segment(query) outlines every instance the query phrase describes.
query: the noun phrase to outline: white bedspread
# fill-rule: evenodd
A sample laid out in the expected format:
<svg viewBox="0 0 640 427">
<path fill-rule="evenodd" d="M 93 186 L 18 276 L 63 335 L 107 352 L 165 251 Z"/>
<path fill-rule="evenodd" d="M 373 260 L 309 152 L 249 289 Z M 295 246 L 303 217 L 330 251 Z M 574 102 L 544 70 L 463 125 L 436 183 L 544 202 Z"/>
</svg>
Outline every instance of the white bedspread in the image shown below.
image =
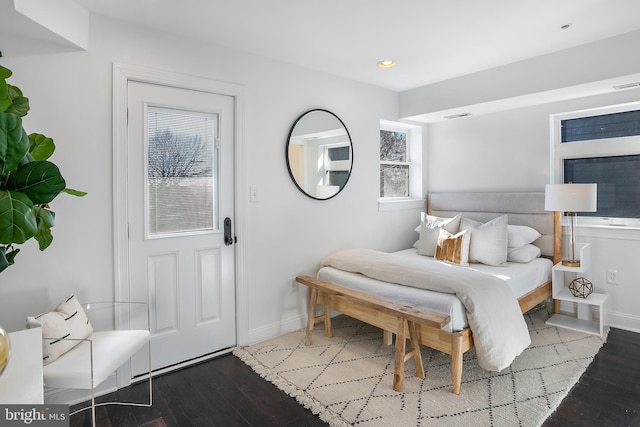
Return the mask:
<svg viewBox="0 0 640 427">
<path fill-rule="evenodd" d="M 469 269 L 440 262 L 422 262 L 418 260 L 408 259 L 392 254 L 366 249 L 351 249 L 336 252 L 322 260 L 322 266 L 330 266 L 346 271 L 358 273 L 382 281 L 440 292 L 455 294 L 465 306 L 469 325 L 473 333 L 479 365 L 486 370 L 500 371 L 510 365 L 515 358 L 531 343 L 527 327 L 516 298 L 509 287 L 504 281 L 493 276 Z"/>
</svg>

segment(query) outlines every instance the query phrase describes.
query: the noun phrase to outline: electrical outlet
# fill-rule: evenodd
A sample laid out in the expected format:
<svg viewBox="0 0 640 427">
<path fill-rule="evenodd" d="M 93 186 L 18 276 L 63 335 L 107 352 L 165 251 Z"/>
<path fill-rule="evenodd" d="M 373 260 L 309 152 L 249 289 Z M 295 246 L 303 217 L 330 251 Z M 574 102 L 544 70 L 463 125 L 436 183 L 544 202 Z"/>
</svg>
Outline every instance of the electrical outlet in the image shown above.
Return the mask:
<svg viewBox="0 0 640 427">
<path fill-rule="evenodd" d="M 618 284 L 618 271 L 614 269 L 608 269 L 607 272 L 607 277 L 606 279 L 608 284 Z"/>
<path fill-rule="evenodd" d="M 295 277 L 292 277 L 290 283 L 290 292 L 294 293 L 297 292 L 298 288 L 298 282 L 297 282 Z"/>
</svg>

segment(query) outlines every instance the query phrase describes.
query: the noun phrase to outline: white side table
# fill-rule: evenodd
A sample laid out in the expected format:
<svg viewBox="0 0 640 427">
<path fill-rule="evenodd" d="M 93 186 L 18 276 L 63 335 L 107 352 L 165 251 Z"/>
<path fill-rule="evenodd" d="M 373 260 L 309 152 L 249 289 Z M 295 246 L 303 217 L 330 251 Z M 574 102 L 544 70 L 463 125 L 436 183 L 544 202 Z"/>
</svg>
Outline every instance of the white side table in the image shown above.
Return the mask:
<svg viewBox="0 0 640 427">
<path fill-rule="evenodd" d="M 581 265 L 578 267 L 563 266 L 561 262 L 552 267 L 552 299 L 575 303 L 577 307 L 577 312 L 576 317 L 557 313 L 547 320 L 547 324 L 600 336 L 603 336 L 608 327 L 608 312 L 606 303 L 608 295 L 603 293 L 592 292 L 588 297 L 584 298 L 573 296 L 568 287 L 569 283 L 565 282 L 565 273 L 575 273 L 571 276 L 590 278 L 590 244 L 582 244 L 579 250 Z M 599 319 L 597 322 L 593 320 L 593 308 L 597 308 L 599 312 Z"/>
<path fill-rule="evenodd" d="M 42 328 L 33 328 L 10 333 L 11 347 L 11 355 L 8 364 L 0 377 L 0 404 L 44 404 L 42 352 Z"/>
</svg>

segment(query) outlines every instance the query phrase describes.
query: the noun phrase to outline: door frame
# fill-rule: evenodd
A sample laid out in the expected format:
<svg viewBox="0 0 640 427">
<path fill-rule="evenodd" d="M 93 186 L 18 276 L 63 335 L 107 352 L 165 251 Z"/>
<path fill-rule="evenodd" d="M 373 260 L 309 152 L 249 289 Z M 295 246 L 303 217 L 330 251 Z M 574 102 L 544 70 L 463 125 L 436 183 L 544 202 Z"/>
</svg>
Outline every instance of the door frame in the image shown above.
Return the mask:
<svg viewBox="0 0 640 427">
<path fill-rule="evenodd" d="M 195 76 L 118 63 L 113 62 L 113 132 L 113 226 L 114 268 L 114 296 L 116 301 L 129 301 L 130 289 L 129 266 L 127 180 L 128 150 L 127 117 L 128 93 L 128 82 L 134 81 L 200 91 L 229 96 L 234 99 L 234 223 L 233 232 L 242 237 L 241 230 L 245 230 L 245 202 L 241 189 L 246 188 L 246 171 L 242 166 L 245 162 L 244 136 L 243 132 L 244 86 Z M 246 238 L 242 238 L 234 246 L 235 268 L 236 342 L 242 342 L 248 330 L 248 313 L 245 309 L 248 305 L 245 276 L 246 248 Z M 130 367 L 118 371 L 116 378 L 118 389 L 131 383 Z"/>
</svg>

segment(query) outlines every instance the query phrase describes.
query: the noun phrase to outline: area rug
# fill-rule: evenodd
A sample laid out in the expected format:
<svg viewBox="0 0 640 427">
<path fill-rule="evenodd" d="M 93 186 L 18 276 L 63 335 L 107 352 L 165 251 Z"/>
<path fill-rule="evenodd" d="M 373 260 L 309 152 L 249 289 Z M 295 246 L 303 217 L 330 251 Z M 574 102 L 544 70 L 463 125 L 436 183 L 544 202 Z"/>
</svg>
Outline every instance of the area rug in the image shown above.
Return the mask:
<svg viewBox="0 0 640 427">
<path fill-rule="evenodd" d="M 552 413 L 579 378 L 604 342 L 603 338 L 545 325 L 545 320 L 550 316 L 544 307 L 525 315 L 533 343 L 508 368 L 500 372 L 490 372 L 479 367 L 474 350 L 465 352 L 461 395 L 452 394 L 449 355 L 421 346 L 426 374 L 424 379 L 416 378 L 413 360 L 406 363 L 403 393 L 393 391 L 394 346 L 383 346 L 381 330 L 346 316 L 339 316 L 332 321 L 334 338 L 325 338 L 323 324 L 315 325 L 312 345 L 304 346 L 305 331 L 300 330 L 247 347 L 234 349 L 234 354 L 267 380 L 274 384 L 330 425 L 336 427 L 357 426 L 526 426 L 538 426 Z"/>
</svg>

